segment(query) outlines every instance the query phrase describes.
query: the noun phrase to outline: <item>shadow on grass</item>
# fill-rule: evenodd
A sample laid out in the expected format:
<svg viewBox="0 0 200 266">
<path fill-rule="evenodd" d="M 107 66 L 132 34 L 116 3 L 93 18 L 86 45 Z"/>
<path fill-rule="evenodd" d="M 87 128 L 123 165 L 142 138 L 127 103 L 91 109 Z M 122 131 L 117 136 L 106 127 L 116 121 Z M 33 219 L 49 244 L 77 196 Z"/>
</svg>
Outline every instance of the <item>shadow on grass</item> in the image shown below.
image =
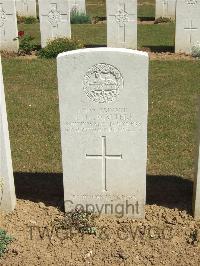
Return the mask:
<svg viewBox="0 0 200 266">
<path fill-rule="evenodd" d="M 164 46 L 160 45 L 162 46 L 143 46 L 143 48 L 147 49 L 151 52 L 167 52 L 174 53 L 175 51 L 175 47 L 173 46 Z"/>
<path fill-rule="evenodd" d="M 15 174 L 14 172 L 15 184 L 17 198 L 21 199 L 28 200 L 35 202 L 43 202 L 45 205 L 50 206 L 58 207 L 59 209 L 63 211 L 64 209 L 64 199 L 63 182 L 62 173 L 22 173 L 16 172 Z"/>
<path fill-rule="evenodd" d="M 104 44 L 100 45 L 102 44 L 95 44 L 97 45 L 93 44 L 88 44 L 83 47 L 88 48 L 95 48 L 106 47 L 108 46 Z"/>
<path fill-rule="evenodd" d="M 35 202 L 42 202 L 46 204 L 44 205 L 57 207 L 63 211 L 64 209 L 64 195 L 63 188 L 62 173 L 14 173 L 17 198 L 21 199 L 28 200 Z M 185 210 L 191 214 L 192 198 L 192 192 L 193 182 L 176 176 L 151 176 L 147 175 L 147 204 L 155 204 L 161 206 L 172 208 L 177 208 L 180 210 Z"/>
<path fill-rule="evenodd" d="M 137 18 L 141 21 L 155 21 L 155 17 L 142 17 L 144 16 L 140 17 L 140 16 Z"/>
</svg>

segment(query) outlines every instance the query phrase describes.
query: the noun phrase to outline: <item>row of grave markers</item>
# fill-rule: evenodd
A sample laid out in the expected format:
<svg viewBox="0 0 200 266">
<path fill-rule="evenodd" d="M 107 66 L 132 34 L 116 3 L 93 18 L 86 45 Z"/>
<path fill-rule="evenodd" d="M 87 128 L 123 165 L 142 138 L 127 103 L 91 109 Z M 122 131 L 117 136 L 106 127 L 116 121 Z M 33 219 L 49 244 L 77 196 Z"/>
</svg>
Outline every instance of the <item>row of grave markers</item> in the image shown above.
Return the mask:
<svg viewBox="0 0 200 266">
<path fill-rule="evenodd" d="M 148 71 L 149 59 L 147 53 L 121 48 L 96 48 L 94 49 L 83 49 L 60 54 L 57 59 L 57 69 L 59 100 L 62 158 L 65 212 L 71 211 L 81 206 L 89 211 L 108 214 L 116 214 L 121 210 L 124 216 L 129 216 L 135 218 L 143 218 L 146 199 L 146 177 L 148 96 Z M 0 62 L 0 154 L 0 209 L 8 212 L 14 210 L 16 202 L 8 129 L 4 90 L 1 66 Z M 198 173 L 194 188 L 194 218 L 200 218 L 200 155 L 199 158 Z M 105 206 L 110 206 L 108 210 Z"/>
<path fill-rule="evenodd" d="M 36 0 L 15 0 L 16 5 L 16 9 L 17 15 L 27 17 L 31 16 L 36 17 L 37 17 L 37 5 Z M 86 11 L 85 0 L 68 0 L 69 2 L 69 6 L 70 10 L 76 9 L 78 12 L 82 12 L 85 13 Z"/>
<path fill-rule="evenodd" d="M 110 0 L 106 0 L 107 20 L 107 46 L 109 47 L 137 49 L 137 0 Z M 170 6 L 175 3 L 176 9 L 176 26 L 175 49 L 176 53 L 185 53 L 190 54 L 192 51 L 192 46 L 199 45 L 200 39 L 200 0 L 164 0 L 165 6 L 167 2 L 168 10 L 171 10 Z M 45 47 L 48 41 L 57 37 L 66 37 L 71 38 L 70 11 L 69 0 L 39 0 L 40 29 L 41 35 L 41 46 Z M 0 49 L 10 51 L 18 51 L 19 45 L 17 27 L 15 0 L 0 0 Z M 79 0 L 79 6 L 81 6 L 81 0 Z"/>
</svg>

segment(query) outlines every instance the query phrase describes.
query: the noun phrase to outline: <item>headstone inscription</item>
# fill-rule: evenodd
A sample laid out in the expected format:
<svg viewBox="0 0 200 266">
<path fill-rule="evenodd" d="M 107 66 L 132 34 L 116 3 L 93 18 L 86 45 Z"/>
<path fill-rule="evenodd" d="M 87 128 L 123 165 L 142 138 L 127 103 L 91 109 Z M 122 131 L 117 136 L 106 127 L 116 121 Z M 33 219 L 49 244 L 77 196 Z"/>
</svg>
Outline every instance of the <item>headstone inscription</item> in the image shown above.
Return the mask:
<svg viewBox="0 0 200 266">
<path fill-rule="evenodd" d="M 135 217 L 144 217 L 146 181 L 147 139 L 148 85 L 148 57 L 146 53 L 121 48 L 96 48 L 78 50 L 65 53 L 59 55 L 57 61 L 61 131 L 62 147 L 62 155 L 64 178 L 65 204 L 65 210 L 69 211 L 79 205 L 83 205 L 85 210 L 89 205 L 94 212 L 117 213 L 117 208 L 121 208 L 124 215 Z M 109 205 L 110 209 L 105 208 Z"/>
</svg>

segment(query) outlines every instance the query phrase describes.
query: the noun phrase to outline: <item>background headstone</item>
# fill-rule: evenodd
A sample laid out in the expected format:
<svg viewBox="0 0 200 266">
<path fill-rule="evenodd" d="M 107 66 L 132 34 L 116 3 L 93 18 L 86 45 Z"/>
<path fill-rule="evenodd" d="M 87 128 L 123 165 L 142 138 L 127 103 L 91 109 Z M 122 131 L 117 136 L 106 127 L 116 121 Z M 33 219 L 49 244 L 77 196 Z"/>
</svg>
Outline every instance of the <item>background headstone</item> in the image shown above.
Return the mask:
<svg viewBox="0 0 200 266">
<path fill-rule="evenodd" d="M 86 7 L 85 0 L 69 0 L 70 5 L 70 9 L 71 11 L 74 10 L 78 11 L 80 13 L 86 13 Z"/>
<path fill-rule="evenodd" d="M 135 213 L 130 207 L 125 215 L 136 217 L 144 217 L 146 182 L 147 136 L 148 80 L 148 57 L 146 53 L 121 48 L 97 48 L 95 49 L 86 49 L 63 53 L 58 56 L 58 79 L 60 111 L 63 167 L 64 176 L 65 210 L 69 211 L 79 203 L 84 205 L 89 204 L 96 204 L 100 208 L 105 204 L 112 204 L 114 213 L 116 205 L 129 203 L 135 205 Z"/>
<path fill-rule="evenodd" d="M 192 48 L 194 46 L 199 44 L 200 42 L 200 0 L 177 0 L 176 17 L 176 32 L 175 45 L 175 49 L 176 53 L 182 53 L 191 54 Z"/>
<path fill-rule="evenodd" d="M 10 52 L 17 52 L 19 47 L 18 35 L 17 24 L 16 9 L 15 4 L 15 0 L 0 0 L 0 50 L 4 50 Z"/>
<path fill-rule="evenodd" d="M 39 6 L 40 22 L 41 42 L 41 46 L 44 47 L 46 46 L 48 41 L 54 39 L 54 38 L 63 37 L 71 38 L 70 12 L 68 0 L 39 0 Z"/>
<path fill-rule="evenodd" d="M 22 16 L 28 17 L 30 16 L 37 17 L 36 10 L 36 0 L 16 0 L 16 7 L 17 15 Z"/>
<path fill-rule="evenodd" d="M 126 48 L 137 49 L 137 0 L 108 0 L 106 1 L 107 17 L 107 46 L 110 47 Z"/>
<path fill-rule="evenodd" d="M 156 18 L 161 18 L 159 17 L 168 18 L 175 19 L 176 13 L 176 1 L 178 0 L 156 0 Z"/>
<path fill-rule="evenodd" d="M 13 211 L 15 207 L 16 203 L 15 189 L 14 186 L 13 172 L 11 154 L 9 138 L 9 137 L 6 108 L 3 81 L 2 72 L 1 61 L 1 57 L 0 60 L 0 209 L 6 211 Z"/>
</svg>

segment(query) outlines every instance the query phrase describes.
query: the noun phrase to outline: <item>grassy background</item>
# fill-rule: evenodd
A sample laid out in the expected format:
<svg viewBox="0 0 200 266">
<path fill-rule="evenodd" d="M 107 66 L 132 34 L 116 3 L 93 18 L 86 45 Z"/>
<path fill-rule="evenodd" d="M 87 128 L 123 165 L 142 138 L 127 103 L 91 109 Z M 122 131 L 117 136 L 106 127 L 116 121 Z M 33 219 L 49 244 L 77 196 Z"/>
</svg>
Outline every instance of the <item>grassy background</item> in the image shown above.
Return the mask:
<svg viewBox="0 0 200 266">
<path fill-rule="evenodd" d="M 55 60 L 3 58 L 3 66 L 11 140 L 13 155 L 13 163 L 15 172 L 47 172 L 51 173 L 62 172 L 61 163 L 60 138 L 57 89 L 56 70 L 56 64 Z M 171 175 L 182 176 L 188 179 L 192 179 L 194 170 L 196 118 L 200 85 L 200 61 L 191 61 L 178 60 L 174 61 L 154 61 L 150 62 L 149 109 L 148 142 L 148 173 L 156 175 Z M 143 50 L 160 51 L 173 51 L 175 27 L 173 23 L 158 25 L 138 24 L 138 48 Z M 106 45 L 106 25 L 101 23 L 96 25 L 72 25 L 72 36 L 83 40 L 86 45 Z M 138 6 L 138 17 L 150 18 L 154 16 L 155 0 L 140 0 Z M 91 0 L 87 0 L 87 12 L 92 16 L 105 16 L 105 0 Z M 39 23 L 30 25 L 19 24 L 19 30 L 23 30 L 35 37 L 35 41 L 39 44 L 40 40 Z"/>
<path fill-rule="evenodd" d="M 18 172 L 61 172 L 60 139 L 57 86 L 56 73 L 56 64 L 55 60 L 46 60 L 38 59 L 32 60 L 12 58 L 14 59 L 5 59 L 3 61 L 4 76 L 7 99 L 7 104 L 13 155 L 14 170 Z M 200 77 L 199 72 L 200 66 L 200 62 L 196 61 L 152 61 L 150 65 L 149 108 L 148 143 L 148 174 L 167 175 L 171 174 L 191 179 L 193 175 L 194 165 L 195 137 L 196 128 L 195 124 L 198 102 L 197 103 L 200 86 Z"/>
<path fill-rule="evenodd" d="M 153 51 L 171 51 L 174 49 L 175 23 L 166 23 L 168 24 L 150 25 L 138 25 L 138 49 L 146 50 L 147 48 Z M 72 37 L 79 39 L 83 41 L 85 45 L 96 45 L 100 46 L 102 45 L 106 46 L 106 40 L 107 36 L 106 31 L 106 24 L 85 24 L 79 25 L 75 24 L 77 25 L 72 25 Z M 34 36 L 36 44 L 40 44 L 40 36 L 39 23 L 35 24 L 29 24 L 31 25 L 23 24 L 19 24 L 19 30 L 25 31 L 25 34 L 30 34 L 33 38 Z"/>
</svg>

